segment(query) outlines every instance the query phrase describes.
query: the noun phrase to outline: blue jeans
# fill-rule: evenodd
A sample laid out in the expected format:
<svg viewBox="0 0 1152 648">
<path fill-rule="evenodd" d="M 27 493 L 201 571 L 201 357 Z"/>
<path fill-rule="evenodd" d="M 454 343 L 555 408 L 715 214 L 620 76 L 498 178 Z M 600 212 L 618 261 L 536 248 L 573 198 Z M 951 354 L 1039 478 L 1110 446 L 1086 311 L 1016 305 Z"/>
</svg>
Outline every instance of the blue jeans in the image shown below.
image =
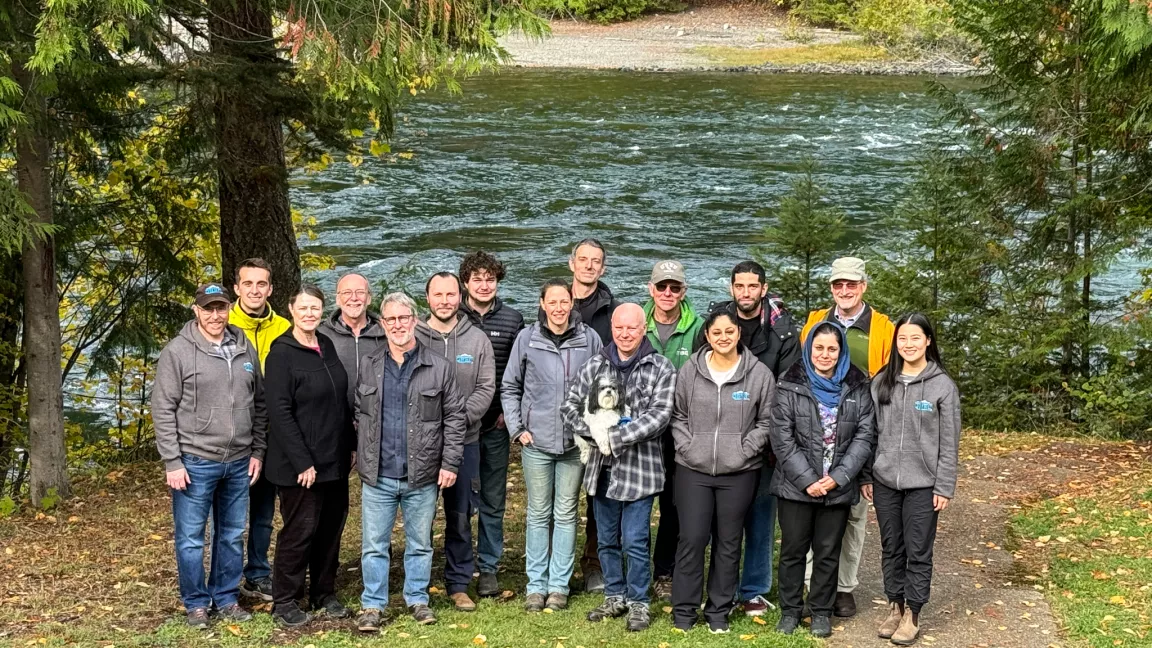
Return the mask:
<svg viewBox="0 0 1152 648">
<path fill-rule="evenodd" d="M 250 581 L 271 577 L 271 566 L 269 560 L 269 550 L 271 542 L 276 505 L 276 487 L 261 475 L 257 482 L 250 487 L 249 502 L 249 532 L 247 542 L 247 562 L 244 568 L 244 577 Z"/>
<path fill-rule="evenodd" d="M 649 589 L 651 582 L 650 541 L 650 523 L 655 494 L 636 501 L 627 502 L 610 499 L 604 495 L 609 480 L 602 476 L 599 481 L 599 491 L 594 499 L 594 503 L 598 529 L 598 553 L 605 581 L 605 597 L 617 596 L 624 597 L 627 602 L 649 603 Z M 625 555 L 627 559 L 626 570 L 624 560 Z"/>
<path fill-rule="evenodd" d="M 175 546 L 180 594 L 187 610 L 215 607 L 222 608 L 237 602 L 243 566 L 243 536 L 249 499 L 248 457 L 225 463 L 217 462 L 186 454 L 181 458 L 191 482 L 184 491 L 172 490 Z M 204 566 L 205 531 L 210 514 L 213 522 L 209 577 L 205 584 Z"/>
<path fill-rule="evenodd" d="M 478 508 L 478 535 L 476 556 L 480 573 L 496 573 L 503 550 L 503 520 L 506 508 L 507 480 L 510 445 L 509 432 L 502 427 L 481 431 L 480 446 L 480 463 L 479 467 L 480 489 Z"/>
<path fill-rule="evenodd" d="M 397 480 L 379 477 L 375 486 L 362 484 L 362 573 L 364 588 L 361 598 L 361 608 L 383 610 L 387 607 L 391 538 L 398 510 L 403 510 L 405 539 L 403 596 L 407 605 L 427 604 L 433 552 L 431 533 L 438 495 L 438 485 L 431 484 L 410 490 L 407 480 Z"/>
<path fill-rule="evenodd" d="M 754 500 L 745 517 L 744 532 L 744 552 L 738 600 L 746 601 L 758 596 L 766 596 L 772 588 L 774 541 L 774 535 L 776 520 L 776 497 L 770 494 L 770 484 L 774 470 L 766 461 L 761 470 L 759 482 Z"/>
<path fill-rule="evenodd" d="M 445 561 L 444 577 L 448 595 L 467 591 L 472 578 L 474 566 L 471 519 L 476 507 L 480 486 L 479 470 L 480 454 L 479 443 L 463 445 L 463 458 L 457 474 L 457 480 L 453 486 L 442 491 L 445 515 L 444 549 Z"/>
<path fill-rule="evenodd" d="M 574 569 L 579 496 L 584 470 L 579 458 L 579 450 L 575 448 L 562 455 L 553 455 L 529 447 L 522 447 L 522 466 L 527 496 L 527 516 L 525 538 L 525 557 L 528 580 L 526 590 L 528 594 L 570 593 L 568 585 Z"/>
</svg>

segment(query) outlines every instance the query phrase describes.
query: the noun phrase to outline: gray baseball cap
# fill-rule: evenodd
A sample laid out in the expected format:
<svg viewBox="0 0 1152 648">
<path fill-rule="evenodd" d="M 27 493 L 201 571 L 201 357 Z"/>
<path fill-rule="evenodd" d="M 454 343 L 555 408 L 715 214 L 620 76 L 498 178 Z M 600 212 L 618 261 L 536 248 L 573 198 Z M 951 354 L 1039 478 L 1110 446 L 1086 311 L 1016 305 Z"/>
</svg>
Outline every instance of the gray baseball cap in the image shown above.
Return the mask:
<svg viewBox="0 0 1152 648">
<path fill-rule="evenodd" d="M 226 291 L 220 283 L 207 283 L 199 286 L 195 295 L 194 303 L 201 308 L 206 308 L 210 305 L 220 303 L 228 305 L 231 301 Z"/>
<path fill-rule="evenodd" d="M 656 284 L 666 281 L 675 281 L 686 285 L 686 279 L 684 267 L 680 262 L 673 260 L 665 260 L 656 263 L 653 267 L 650 279 L 651 284 Z"/>
<path fill-rule="evenodd" d="M 830 281 L 844 280 L 853 281 L 867 281 L 867 276 L 865 268 L 865 261 L 855 257 L 842 257 L 837 259 L 832 263 Z"/>
</svg>

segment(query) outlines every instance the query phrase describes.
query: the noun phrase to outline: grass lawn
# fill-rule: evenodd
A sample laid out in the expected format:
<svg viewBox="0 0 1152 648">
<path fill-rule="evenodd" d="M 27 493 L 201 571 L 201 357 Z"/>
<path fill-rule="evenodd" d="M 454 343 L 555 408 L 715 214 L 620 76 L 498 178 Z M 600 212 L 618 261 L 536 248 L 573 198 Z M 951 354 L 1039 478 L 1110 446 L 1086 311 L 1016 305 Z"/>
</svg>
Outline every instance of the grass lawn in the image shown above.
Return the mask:
<svg viewBox="0 0 1152 648">
<path fill-rule="evenodd" d="M 284 631 L 275 626 L 268 612 L 271 604 L 259 606 L 253 622 L 230 626 L 218 624 L 205 633 L 186 628 L 177 591 L 170 503 L 159 464 L 138 465 L 77 479 L 77 497 L 48 513 L 22 512 L 0 522 L 0 646 L 169 647 L 199 646 L 404 647 L 438 648 L 448 646 L 625 648 L 687 646 L 811 646 L 817 643 L 805 634 L 785 638 L 772 630 L 778 617 L 772 614 L 760 624 L 740 615 L 728 635 L 711 635 L 703 625 L 686 634 L 673 632 L 666 602 L 654 603 L 654 626 L 644 633 L 627 633 L 622 620 L 596 625 L 588 623 L 583 615 L 602 600 L 600 596 L 573 595 L 569 611 L 530 615 L 523 612 L 523 558 L 524 497 L 519 467 L 516 462 L 509 477 L 511 486 L 506 522 L 506 547 L 500 577 L 507 599 L 481 601 L 477 613 L 455 613 L 442 589 L 442 516 L 436 521 L 437 554 L 434 566 L 432 605 L 441 620 L 435 626 L 418 626 L 407 618 L 398 602 L 403 575 L 401 565 L 393 564 L 390 590 L 394 602 L 388 613 L 393 620 L 379 636 L 360 635 L 349 621 L 317 621 L 303 631 Z M 360 585 L 358 565 L 360 543 L 359 480 L 353 481 L 353 503 L 344 536 L 339 596 L 349 607 L 358 608 Z"/>
<path fill-rule="evenodd" d="M 732 67 L 755 66 L 770 64 L 783 66 L 807 64 L 834 63 L 856 63 L 888 60 L 890 57 L 883 48 L 858 42 L 843 42 L 845 43 L 804 45 L 795 47 L 749 48 L 711 46 L 698 47 L 695 51 L 718 63 Z"/>
</svg>

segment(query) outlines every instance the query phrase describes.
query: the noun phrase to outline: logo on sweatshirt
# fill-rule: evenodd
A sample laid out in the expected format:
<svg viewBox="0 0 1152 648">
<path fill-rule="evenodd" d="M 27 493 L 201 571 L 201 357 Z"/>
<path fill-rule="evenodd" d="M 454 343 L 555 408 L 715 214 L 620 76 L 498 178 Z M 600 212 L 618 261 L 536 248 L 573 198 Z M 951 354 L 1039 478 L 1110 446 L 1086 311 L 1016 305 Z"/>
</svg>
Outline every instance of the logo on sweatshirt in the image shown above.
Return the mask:
<svg viewBox="0 0 1152 648">
<path fill-rule="evenodd" d="M 250 362 L 245 362 L 243 366 L 243 369 L 247 372 L 251 373 L 254 371 L 254 367 L 252 363 Z"/>
<path fill-rule="evenodd" d="M 456 362 L 459 364 L 473 364 L 474 360 L 473 356 L 469 354 L 459 354 L 456 358 Z"/>
<path fill-rule="evenodd" d="M 750 401 L 750 394 L 745 391 L 734 391 L 731 398 L 735 401 Z"/>
<path fill-rule="evenodd" d="M 922 400 L 914 402 L 914 406 L 917 411 L 924 412 L 933 412 L 934 410 L 932 402 Z"/>
<path fill-rule="evenodd" d="M 682 347 L 677 351 L 678 355 L 683 356 L 689 356 L 690 354 L 689 350 L 686 348 Z"/>
</svg>

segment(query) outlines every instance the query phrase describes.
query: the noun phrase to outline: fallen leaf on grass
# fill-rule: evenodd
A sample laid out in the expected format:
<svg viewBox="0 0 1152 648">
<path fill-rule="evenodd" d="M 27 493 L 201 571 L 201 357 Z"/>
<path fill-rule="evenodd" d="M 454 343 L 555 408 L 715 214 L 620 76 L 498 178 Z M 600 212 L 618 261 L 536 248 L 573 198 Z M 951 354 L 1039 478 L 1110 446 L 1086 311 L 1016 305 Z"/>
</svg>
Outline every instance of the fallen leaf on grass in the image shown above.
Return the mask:
<svg viewBox="0 0 1152 648">
<path fill-rule="evenodd" d="M 665 613 L 671 613 L 672 611 L 672 607 L 670 606 L 664 606 L 661 610 Z"/>
<path fill-rule="evenodd" d="M 473 638 L 472 643 L 476 645 L 482 645 L 486 644 L 487 640 L 486 636 L 482 634 L 478 634 Z"/>
<path fill-rule="evenodd" d="M 662 642 L 658 644 L 657 648 L 670 648 L 670 644 L 666 642 Z"/>
<path fill-rule="evenodd" d="M 1125 605 L 1126 601 L 1125 597 L 1120 595 L 1115 595 L 1109 598 L 1109 602 L 1113 604 L 1120 605 Z"/>
<path fill-rule="evenodd" d="M 504 601 L 510 600 L 516 597 L 515 592 L 510 590 L 503 590 L 497 600 Z"/>
<path fill-rule="evenodd" d="M 553 614 L 554 610 L 552 608 L 548 608 L 546 607 L 541 611 L 545 614 Z"/>
<path fill-rule="evenodd" d="M 238 637 L 242 636 L 241 635 L 241 628 L 237 625 L 229 625 L 225 627 L 229 632 Z"/>
<path fill-rule="evenodd" d="M 411 636 L 409 633 L 405 632 L 401 632 L 397 634 L 397 637 L 407 639 L 405 638 L 409 638 Z"/>
<path fill-rule="evenodd" d="M 762 618 L 758 616 L 757 617 L 753 617 L 754 624 L 755 623 L 759 625 L 767 625 L 767 621 Z"/>
</svg>

